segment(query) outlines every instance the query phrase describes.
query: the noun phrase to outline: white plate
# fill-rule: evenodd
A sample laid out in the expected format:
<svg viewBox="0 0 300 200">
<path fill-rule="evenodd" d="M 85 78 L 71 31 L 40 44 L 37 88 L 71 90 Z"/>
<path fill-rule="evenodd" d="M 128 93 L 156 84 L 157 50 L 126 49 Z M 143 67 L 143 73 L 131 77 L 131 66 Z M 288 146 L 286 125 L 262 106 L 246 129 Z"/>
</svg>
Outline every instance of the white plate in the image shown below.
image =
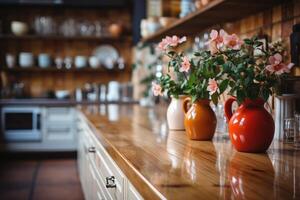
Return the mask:
<svg viewBox="0 0 300 200">
<path fill-rule="evenodd" d="M 102 45 L 98 47 L 93 51 L 93 56 L 96 56 L 101 64 L 102 65 L 103 65 L 107 68 L 111 69 L 112 68 L 111 63 L 116 63 L 119 57 L 118 51 L 113 46 L 109 45 Z"/>
</svg>

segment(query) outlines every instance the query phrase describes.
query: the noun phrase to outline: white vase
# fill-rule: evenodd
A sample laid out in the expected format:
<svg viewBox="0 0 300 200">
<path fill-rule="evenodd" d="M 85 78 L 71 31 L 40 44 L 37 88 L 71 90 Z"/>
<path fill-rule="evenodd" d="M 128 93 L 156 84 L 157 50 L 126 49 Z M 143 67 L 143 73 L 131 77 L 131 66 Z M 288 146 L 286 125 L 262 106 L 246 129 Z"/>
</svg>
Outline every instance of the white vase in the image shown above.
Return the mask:
<svg viewBox="0 0 300 200">
<path fill-rule="evenodd" d="M 178 99 L 172 97 L 172 99 L 167 110 L 167 118 L 168 126 L 170 130 L 185 130 L 184 123 L 184 114 L 182 105 L 183 101 L 187 96 L 181 95 L 180 95 Z"/>
<path fill-rule="evenodd" d="M 295 106 L 297 94 L 284 94 L 281 96 L 277 96 L 275 99 L 275 134 L 274 138 L 280 140 L 284 140 L 284 119 L 289 118 L 293 118 L 294 116 Z"/>
</svg>

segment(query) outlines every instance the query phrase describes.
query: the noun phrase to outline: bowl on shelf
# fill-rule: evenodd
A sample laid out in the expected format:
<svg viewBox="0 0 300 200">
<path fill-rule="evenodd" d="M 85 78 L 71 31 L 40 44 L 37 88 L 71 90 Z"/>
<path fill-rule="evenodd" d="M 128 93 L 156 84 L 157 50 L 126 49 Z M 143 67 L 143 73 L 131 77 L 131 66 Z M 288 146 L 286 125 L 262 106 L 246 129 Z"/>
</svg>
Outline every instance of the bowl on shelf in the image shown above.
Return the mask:
<svg viewBox="0 0 300 200">
<path fill-rule="evenodd" d="M 16 59 L 15 55 L 8 53 L 7 53 L 5 58 L 6 60 L 6 64 L 8 68 L 12 68 L 15 67 L 16 63 Z"/>
<path fill-rule="evenodd" d="M 109 31 L 112 37 L 116 37 L 117 38 L 121 36 L 122 32 L 122 30 L 123 30 L 121 25 L 116 23 L 114 23 L 109 26 Z"/>
<path fill-rule="evenodd" d="M 43 53 L 42 53 L 38 55 L 38 64 L 40 68 L 46 68 L 50 67 L 51 63 L 51 59 L 49 54 Z"/>
<path fill-rule="evenodd" d="M 18 36 L 22 36 L 28 33 L 29 29 L 28 25 L 26 23 L 19 21 L 12 21 L 11 24 L 11 30 L 14 35 Z"/>
<path fill-rule="evenodd" d="M 157 17 L 149 17 L 147 20 L 147 28 L 149 33 L 152 34 L 159 30 L 161 27 L 161 23 L 160 25 L 159 18 Z"/>
<path fill-rule="evenodd" d="M 170 25 L 176 21 L 178 19 L 174 17 L 161 17 L 160 16 L 159 21 L 162 27 L 166 27 Z"/>
<path fill-rule="evenodd" d="M 87 57 L 85 56 L 76 56 L 75 59 L 75 67 L 79 69 L 82 68 L 86 67 L 87 65 Z"/>
<path fill-rule="evenodd" d="M 55 93 L 55 97 L 58 99 L 68 99 L 70 96 L 70 92 L 67 90 L 56 90 Z"/>
<path fill-rule="evenodd" d="M 97 47 L 96 47 L 94 51 L 93 52 L 93 56 L 97 57 L 101 65 L 108 69 L 112 69 L 117 61 L 119 57 L 119 54 L 117 50 L 114 46 L 108 45 L 101 45 Z"/>
<path fill-rule="evenodd" d="M 72 57 L 68 56 L 66 57 L 65 57 L 63 62 L 64 62 L 66 70 L 67 69 L 71 69 L 73 64 L 73 60 Z"/>
<path fill-rule="evenodd" d="M 95 56 L 91 56 L 90 58 L 89 56 L 89 64 L 91 68 L 96 69 L 100 67 L 100 63 L 99 59 Z"/>
<path fill-rule="evenodd" d="M 20 67 L 25 68 L 32 67 L 34 64 L 34 58 L 32 53 L 28 52 L 21 52 L 19 55 L 19 63 Z"/>
<path fill-rule="evenodd" d="M 62 69 L 64 62 L 63 58 L 58 56 L 58 57 L 55 58 L 54 61 L 55 64 L 57 69 Z"/>
</svg>

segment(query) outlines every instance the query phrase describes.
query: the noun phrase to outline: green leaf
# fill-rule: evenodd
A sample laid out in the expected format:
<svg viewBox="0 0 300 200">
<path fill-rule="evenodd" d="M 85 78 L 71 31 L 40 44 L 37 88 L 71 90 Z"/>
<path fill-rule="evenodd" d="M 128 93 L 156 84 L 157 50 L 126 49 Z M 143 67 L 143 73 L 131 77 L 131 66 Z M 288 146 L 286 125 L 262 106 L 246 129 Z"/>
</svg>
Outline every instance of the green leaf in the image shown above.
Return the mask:
<svg viewBox="0 0 300 200">
<path fill-rule="evenodd" d="M 193 94 L 195 95 L 192 95 L 191 101 L 192 101 L 193 104 L 198 98 L 198 95 L 197 94 Z"/>
<path fill-rule="evenodd" d="M 172 57 L 173 56 L 177 53 L 174 51 L 170 51 L 166 53 L 168 54 L 168 55 Z"/>
<path fill-rule="evenodd" d="M 229 79 L 225 79 L 227 80 L 223 80 L 219 86 L 219 91 L 221 95 L 227 88 L 229 83 Z"/>
<path fill-rule="evenodd" d="M 253 44 L 252 40 L 248 39 L 244 39 L 244 43 L 248 45 L 252 45 Z"/>
<path fill-rule="evenodd" d="M 211 95 L 211 99 L 214 104 L 217 105 L 218 103 L 218 94 L 216 91 L 215 93 Z"/>
<path fill-rule="evenodd" d="M 201 53 L 199 52 L 195 52 L 194 55 L 195 56 L 199 57 L 200 55 L 201 57 Z"/>
<path fill-rule="evenodd" d="M 248 76 L 245 80 L 245 85 L 247 86 L 254 81 L 253 80 L 253 79 L 249 77 Z"/>
<path fill-rule="evenodd" d="M 237 101 L 239 105 L 244 101 L 245 97 L 244 91 L 242 90 L 237 90 Z"/>
<path fill-rule="evenodd" d="M 229 85 L 232 89 L 235 85 L 235 82 L 231 81 L 229 81 Z"/>
<path fill-rule="evenodd" d="M 263 88 L 262 89 L 262 97 L 264 101 L 267 101 L 270 95 L 269 89 Z"/>
</svg>

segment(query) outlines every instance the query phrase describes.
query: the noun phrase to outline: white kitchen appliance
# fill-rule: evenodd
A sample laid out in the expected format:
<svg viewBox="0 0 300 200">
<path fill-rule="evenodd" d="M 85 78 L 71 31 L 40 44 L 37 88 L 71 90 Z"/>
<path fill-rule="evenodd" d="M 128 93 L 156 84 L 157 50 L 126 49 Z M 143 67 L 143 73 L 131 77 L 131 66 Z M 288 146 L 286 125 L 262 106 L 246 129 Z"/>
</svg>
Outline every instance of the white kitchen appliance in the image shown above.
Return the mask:
<svg viewBox="0 0 300 200">
<path fill-rule="evenodd" d="M 39 141 L 42 139 L 41 128 L 41 111 L 39 107 L 4 107 L 1 111 L 2 127 L 1 125 L 2 131 L 4 135 L 4 139 L 9 142 L 13 142 L 34 141 Z"/>
</svg>

